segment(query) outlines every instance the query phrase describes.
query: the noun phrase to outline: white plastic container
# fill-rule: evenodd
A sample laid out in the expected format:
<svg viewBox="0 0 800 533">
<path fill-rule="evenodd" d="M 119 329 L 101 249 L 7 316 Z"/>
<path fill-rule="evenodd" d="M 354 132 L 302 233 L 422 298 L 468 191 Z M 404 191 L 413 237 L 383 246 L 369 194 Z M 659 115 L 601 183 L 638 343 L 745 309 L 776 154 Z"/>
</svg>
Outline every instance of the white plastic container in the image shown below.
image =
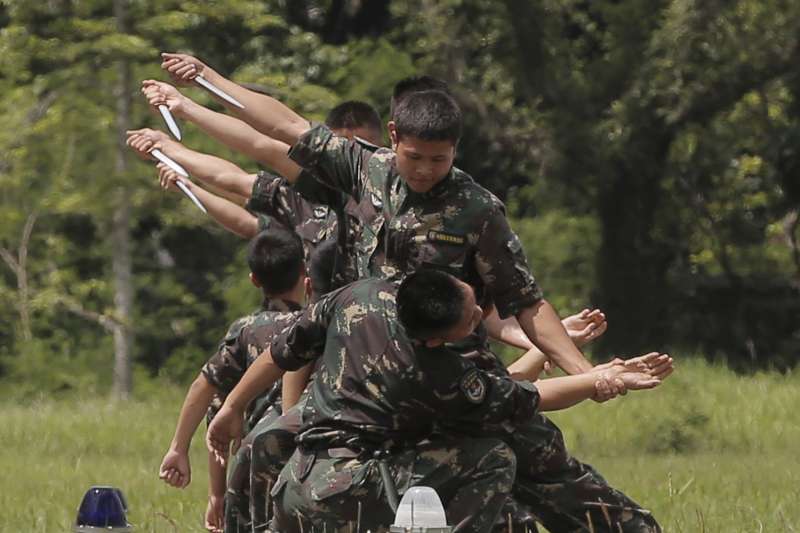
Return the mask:
<svg viewBox="0 0 800 533">
<path fill-rule="evenodd" d="M 440 499 L 433 488 L 422 486 L 416 486 L 410 488 L 404 495 L 398 507 L 394 523 L 390 528 L 390 532 L 395 533 L 450 533 L 453 529 L 448 526 L 444 509 Z"/>
</svg>

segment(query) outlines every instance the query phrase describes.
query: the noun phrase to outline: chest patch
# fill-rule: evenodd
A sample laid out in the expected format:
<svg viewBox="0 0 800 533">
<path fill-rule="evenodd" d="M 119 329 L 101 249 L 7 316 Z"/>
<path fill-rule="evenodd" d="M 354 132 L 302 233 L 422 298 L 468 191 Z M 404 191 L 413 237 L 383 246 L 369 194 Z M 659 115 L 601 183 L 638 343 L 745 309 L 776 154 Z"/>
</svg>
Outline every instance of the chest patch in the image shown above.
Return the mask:
<svg viewBox="0 0 800 533">
<path fill-rule="evenodd" d="M 466 239 L 464 236 L 455 234 L 447 233 L 439 231 L 432 230 L 427 233 L 427 237 L 428 241 L 433 242 L 444 243 L 458 245 L 463 245 L 466 243 Z"/>
<path fill-rule="evenodd" d="M 478 369 L 473 368 L 464 375 L 461 380 L 459 385 L 462 391 L 468 400 L 473 403 L 480 404 L 483 402 L 486 396 L 487 386 Z"/>
<path fill-rule="evenodd" d="M 324 206 L 317 206 L 316 208 L 315 206 L 313 213 L 315 218 L 320 219 L 327 217 L 328 213 L 328 208 Z"/>
</svg>

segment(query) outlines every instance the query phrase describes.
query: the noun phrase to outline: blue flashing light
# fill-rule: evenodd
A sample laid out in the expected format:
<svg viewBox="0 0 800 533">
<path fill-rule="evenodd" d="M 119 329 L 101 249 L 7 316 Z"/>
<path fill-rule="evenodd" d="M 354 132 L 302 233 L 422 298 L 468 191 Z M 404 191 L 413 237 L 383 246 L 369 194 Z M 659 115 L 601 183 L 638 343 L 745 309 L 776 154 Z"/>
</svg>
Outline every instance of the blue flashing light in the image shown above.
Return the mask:
<svg viewBox="0 0 800 533">
<path fill-rule="evenodd" d="M 127 509 L 127 503 L 121 491 L 117 488 L 105 486 L 93 486 L 85 494 L 79 508 L 74 531 L 88 531 L 92 528 L 101 528 L 122 531 L 130 531 L 130 525 L 127 521 L 126 515 Z"/>
</svg>

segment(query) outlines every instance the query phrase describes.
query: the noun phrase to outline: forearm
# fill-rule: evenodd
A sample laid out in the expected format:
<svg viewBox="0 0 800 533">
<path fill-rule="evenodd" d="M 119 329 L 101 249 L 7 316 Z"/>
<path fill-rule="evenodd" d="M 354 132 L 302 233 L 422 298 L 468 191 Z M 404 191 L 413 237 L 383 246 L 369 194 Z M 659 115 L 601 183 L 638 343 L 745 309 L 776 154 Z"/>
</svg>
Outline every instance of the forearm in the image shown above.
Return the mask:
<svg viewBox="0 0 800 533">
<path fill-rule="evenodd" d="M 208 452 L 208 465 L 209 485 L 208 492 L 209 496 L 215 496 L 220 498 L 224 497 L 226 489 L 226 468 L 215 460 L 214 453 Z"/>
<path fill-rule="evenodd" d="M 247 370 L 240 381 L 227 397 L 224 405 L 242 414 L 254 398 L 276 383 L 285 372 L 273 362 L 269 347 L 254 361 L 254 362 Z"/>
<path fill-rule="evenodd" d="M 490 337 L 498 341 L 523 350 L 529 350 L 534 347 L 515 317 L 510 317 L 506 319 L 501 319 L 493 306 L 492 309 L 484 319 L 484 324 Z"/>
<path fill-rule="evenodd" d="M 309 122 L 288 107 L 272 97 L 252 91 L 222 76 L 212 69 L 206 67 L 203 73 L 207 80 L 213 83 L 236 99 L 243 105 L 244 109 L 239 108 L 222 99 L 216 99 L 254 128 L 268 136 L 281 141 L 289 145 L 293 145 L 301 134 L 309 128 Z"/>
<path fill-rule="evenodd" d="M 201 373 L 192 384 L 183 403 L 174 435 L 170 447 L 173 449 L 182 453 L 187 453 L 194 433 L 203 419 L 216 391 L 215 387 L 210 384 Z"/>
<path fill-rule="evenodd" d="M 233 117 L 213 111 L 193 102 L 189 101 L 182 112 L 184 118 L 194 123 L 214 138 L 232 149 L 242 153 L 272 168 L 290 181 L 294 181 L 300 173 L 300 167 L 288 158 L 289 145 L 259 132 L 246 123 Z"/>
<path fill-rule="evenodd" d="M 309 377 L 312 371 L 313 363 L 310 363 L 296 371 L 286 373 L 283 378 L 282 383 L 282 409 L 284 413 L 298 402 L 300 397 L 307 386 Z"/>
<path fill-rule="evenodd" d="M 600 377 L 598 373 L 590 372 L 581 374 L 547 379 L 536 382 L 540 397 L 539 410 L 546 411 L 565 409 L 594 396 L 596 391 L 595 384 Z"/>
<path fill-rule="evenodd" d="M 207 191 L 193 183 L 186 184 L 208 210 L 208 214 L 217 222 L 227 230 L 245 239 L 249 239 L 255 236 L 258 232 L 258 221 L 256 217 L 243 208 L 227 200 Z"/>
<path fill-rule="evenodd" d="M 565 329 L 554 309 L 546 300 L 542 300 L 533 306 L 523 309 L 517 316 L 520 325 L 527 335 L 531 342 L 541 350 L 543 356 L 561 368 L 569 374 L 578 374 L 589 370 L 593 367 L 574 344 L 567 334 Z M 542 357 L 530 352 L 512 365 L 516 371 L 524 375 L 534 370 L 544 363 Z"/>
<path fill-rule="evenodd" d="M 191 176 L 214 188 L 235 194 L 237 198 L 249 198 L 255 179 L 255 175 L 249 174 L 237 165 L 224 159 L 211 155 L 195 151 L 178 142 L 172 141 L 163 141 L 163 152 L 186 169 Z"/>
</svg>

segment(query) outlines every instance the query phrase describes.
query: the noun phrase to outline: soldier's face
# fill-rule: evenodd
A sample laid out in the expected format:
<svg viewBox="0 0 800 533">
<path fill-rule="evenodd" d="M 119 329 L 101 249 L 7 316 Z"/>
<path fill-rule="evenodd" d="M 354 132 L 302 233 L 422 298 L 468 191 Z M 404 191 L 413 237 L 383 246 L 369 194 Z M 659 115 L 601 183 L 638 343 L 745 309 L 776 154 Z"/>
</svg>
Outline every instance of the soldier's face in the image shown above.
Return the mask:
<svg viewBox="0 0 800 533">
<path fill-rule="evenodd" d="M 390 127 L 393 147 L 396 153 L 396 164 L 398 173 L 412 191 L 419 193 L 426 193 L 446 177 L 452 167 L 455 155 L 455 144 L 451 141 L 426 141 L 410 135 L 403 136 L 398 138 L 395 131 Z"/>
<path fill-rule="evenodd" d="M 441 339 L 444 342 L 458 342 L 472 333 L 481 321 L 483 317 L 483 310 L 476 302 L 475 294 L 473 288 L 469 285 L 463 282 L 459 281 L 459 285 L 464 295 L 462 314 L 460 321 L 443 335 Z"/>
</svg>

